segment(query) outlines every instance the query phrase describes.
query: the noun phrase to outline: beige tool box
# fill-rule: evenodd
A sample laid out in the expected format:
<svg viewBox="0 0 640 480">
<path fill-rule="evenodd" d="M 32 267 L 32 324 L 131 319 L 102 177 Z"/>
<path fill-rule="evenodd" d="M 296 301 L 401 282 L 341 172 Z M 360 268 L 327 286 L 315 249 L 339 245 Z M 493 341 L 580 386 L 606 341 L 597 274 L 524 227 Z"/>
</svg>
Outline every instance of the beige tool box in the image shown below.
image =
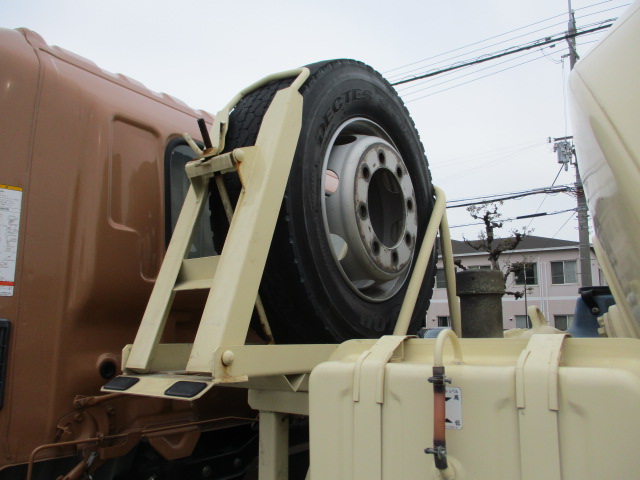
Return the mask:
<svg viewBox="0 0 640 480">
<path fill-rule="evenodd" d="M 326 479 L 406 480 L 446 478 L 496 479 L 621 479 L 640 478 L 640 359 L 640 341 L 629 339 L 574 339 L 559 335 L 534 335 L 530 340 L 510 339 L 464 339 L 447 342 L 425 339 L 405 339 L 399 336 L 384 337 L 379 340 L 355 340 L 341 345 L 331 359 L 312 370 L 310 382 L 311 476 L 313 480 Z M 446 384 L 446 458 L 449 466 L 445 471 L 436 469 L 433 455 L 424 451 L 434 446 L 434 387 L 429 381 L 438 356 L 442 358 L 446 377 L 452 381 Z"/>
</svg>

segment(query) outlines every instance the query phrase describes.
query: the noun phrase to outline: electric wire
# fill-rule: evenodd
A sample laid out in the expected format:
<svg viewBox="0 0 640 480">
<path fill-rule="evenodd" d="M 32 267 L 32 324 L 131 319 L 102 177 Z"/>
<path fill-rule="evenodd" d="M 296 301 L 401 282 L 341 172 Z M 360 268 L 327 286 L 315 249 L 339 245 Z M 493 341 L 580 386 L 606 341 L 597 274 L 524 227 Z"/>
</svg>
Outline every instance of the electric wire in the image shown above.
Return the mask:
<svg viewBox="0 0 640 480">
<path fill-rule="evenodd" d="M 500 65 L 511 62 L 529 55 L 537 53 L 536 51 L 531 51 L 521 55 L 481 68 L 477 68 L 472 72 L 459 75 L 459 71 L 449 72 L 440 76 L 443 77 L 454 75 L 454 78 L 437 83 L 433 83 L 434 79 L 432 78 L 425 79 L 414 84 L 397 90 L 403 98 L 408 97 L 417 93 L 423 91 L 448 83 L 453 82 L 459 79 L 470 75 L 474 75 L 480 72 L 493 69 Z M 457 84 L 449 88 L 443 89 L 428 95 L 420 96 L 422 97 L 406 100 L 406 103 L 437 94 L 472 82 L 478 80 L 509 70 L 511 68 L 507 68 L 474 78 L 469 81 Z M 568 46 L 558 48 L 554 53 L 562 53 L 568 51 Z M 531 61 L 545 58 L 549 58 L 541 47 L 540 52 L 543 52 L 543 57 L 537 57 Z M 585 42 L 579 44 L 582 46 L 597 42 L 597 41 Z M 519 64 L 511 67 L 513 68 L 530 62 L 523 62 Z M 556 45 L 552 45 L 544 48 L 554 48 Z M 563 60 L 557 61 L 550 60 L 558 64 Z M 423 85 L 429 85 L 424 88 Z M 413 91 L 407 91 L 413 89 Z"/>
<path fill-rule="evenodd" d="M 501 73 L 526 64 L 531 63 L 545 57 L 539 57 L 514 65 L 510 67 L 486 74 L 452 86 L 415 98 L 404 100 L 406 104 L 414 102 L 418 100 L 430 97 L 453 89 L 491 76 L 496 74 Z M 592 42 L 586 42 L 579 45 L 582 46 L 587 45 L 591 43 L 596 43 L 596 41 Z M 569 48 L 565 48 L 558 51 L 565 51 Z M 410 95 L 418 91 L 406 94 L 406 96 Z M 426 90 L 430 87 L 428 87 L 422 90 Z M 446 81 L 441 83 L 447 83 Z M 405 95 L 401 95 L 404 97 Z"/>
<path fill-rule="evenodd" d="M 455 78 L 444 81 L 434 85 L 430 85 L 426 87 L 420 88 L 409 92 L 410 88 L 400 88 L 404 91 L 403 96 L 408 96 L 413 95 L 419 92 L 438 87 L 446 83 L 449 83 L 458 80 L 463 77 L 467 77 L 475 73 L 477 75 L 478 72 L 487 70 L 490 68 L 482 68 L 470 73 L 466 73 L 462 75 L 459 75 Z M 492 72 L 486 75 L 484 75 L 442 90 L 440 91 L 445 91 L 455 87 L 464 85 L 473 81 L 481 79 L 491 75 L 496 74 L 508 70 L 517 66 L 523 65 L 537 59 L 544 58 L 549 58 L 545 53 L 543 48 L 539 45 L 534 45 L 534 47 L 538 47 L 539 52 L 543 55 L 534 59 L 523 62 L 501 70 Z M 588 27 L 582 26 L 581 30 L 574 35 L 565 35 L 562 37 L 554 39 L 556 42 L 564 40 L 572 37 L 576 38 L 580 35 L 593 35 L 599 33 L 599 31 L 609 27 L 611 25 L 603 25 L 603 23 L 610 20 L 606 20 L 603 22 L 599 22 L 601 26 L 590 30 L 583 30 Z M 576 208 L 553 212 L 547 213 L 546 212 L 545 216 L 555 215 L 564 213 L 569 212 L 573 212 L 571 216 L 567 219 L 554 235 L 553 239 L 575 215 Z M 482 225 L 484 223 L 470 223 L 472 224 L 458 225 L 453 226 L 450 228 L 458 228 L 464 226 L 478 225 Z M 514 61 L 536 52 L 528 52 L 513 59 L 510 59 L 510 61 Z M 537 215 L 546 197 L 550 193 L 546 192 L 537 192 L 538 193 L 547 193 L 543 199 L 535 214 L 532 215 Z M 562 168 L 561 167 L 552 184 L 552 188 L 560 175 Z M 599 2 L 599 3 L 579 9 L 576 10 L 581 10 L 605 3 L 609 2 Z M 507 219 L 501 219 L 501 221 L 509 222 L 516 220 L 520 218 L 511 218 Z M 588 14 L 583 15 L 579 18 L 582 18 L 600 13 L 602 12 L 596 12 Z M 559 50 L 554 51 L 554 53 L 560 53 L 566 51 L 567 47 Z M 619 5 L 618 7 L 614 7 L 601 11 L 604 12 L 618 8 L 622 8 Z M 580 45 L 586 45 L 596 42 L 594 41 L 587 42 L 581 42 Z M 562 58 L 558 63 L 563 63 L 563 79 L 565 74 L 564 69 L 564 62 Z M 407 103 L 413 101 L 426 97 L 421 95 L 421 97 L 409 100 Z M 489 60 L 483 58 L 482 62 L 473 62 L 470 66 Z M 462 48 L 455 49 L 448 52 L 449 53 L 460 50 L 467 47 L 460 47 Z M 463 66 L 456 66 L 455 70 L 459 70 L 465 67 Z M 416 86 L 422 86 L 426 81 L 416 84 Z M 497 66 L 507 63 L 507 61 L 504 61 L 497 64 Z M 475 43 L 470 45 L 476 45 L 485 41 L 475 42 Z M 446 54 L 445 53 L 431 58 L 435 58 L 440 57 Z M 442 75 L 448 75 L 450 72 L 443 72 Z M 503 34 L 490 38 L 495 38 L 505 35 Z M 400 69 L 404 67 L 399 67 L 391 71 L 394 71 Z M 454 208 L 466 205 L 458 205 L 450 208 Z M 406 75 L 407 72 L 404 72 L 398 75 Z M 484 203 L 488 203 L 491 201 L 489 200 L 481 202 Z M 425 96 L 430 96 L 434 94 L 440 92 L 436 92 Z M 421 62 L 415 62 L 409 65 L 417 64 Z M 566 119 L 566 104 L 565 106 L 565 121 Z M 543 23 L 544 21 L 534 23 L 536 24 Z M 561 192 L 554 192 L 554 195 Z M 533 219 L 533 217 L 529 224 L 530 226 Z M 565 94 L 565 103 L 566 101 L 566 92 Z M 527 195 L 531 195 L 535 193 L 530 193 Z M 566 125 L 565 127 L 565 134 L 566 132 Z M 505 200 L 511 198 L 504 198 Z M 519 30 L 518 28 L 513 31 Z M 550 46 L 545 48 L 551 48 Z M 516 53 L 515 51 L 510 53 Z M 505 56 L 502 53 L 501 56 Z M 491 67 L 495 69 L 495 66 Z M 562 191 L 568 191 L 568 189 Z M 497 201 L 498 199 L 493 200 Z M 466 55 L 468 55 L 468 51 Z"/>
<path fill-rule="evenodd" d="M 450 229 L 471 226 L 480 225 L 484 225 L 484 222 L 473 222 L 475 223 L 461 224 L 457 225 L 453 225 L 449 227 Z M 545 217 L 556 215 L 572 211 L 575 212 L 577 208 L 568 209 L 546 213 Z M 502 218 L 498 221 L 503 222 L 510 222 L 522 219 L 514 216 L 510 218 Z M 507 260 L 511 257 L 508 257 L 507 259 Z"/>
<path fill-rule="evenodd" d="M 490 54 L 469 62 L 461 63 L 453 65 L 426 73 L 421 75 L 391 83 L 392 86 L 395 86 L 442 74 L 451 71 L 466 67 L 466 66 L 475 65 L 513 54 L 523 51 L 528 50 L 582 35 L 602 30 L 610 27 L 613 23 L 603 23 L 612 20 L 610 19 L 605 21 L 599 26 L 584 30 L 579 30 L 574 33 L 567 33 L 561 37 L 551 38 L 547 38 L 541 41 L 540 40 L 518 47 L 508 49 L 499 53 Z"/>
<path fill-rule="evenodd" d="M 474 69 L 473 71 L 459 75 L 460 72 L 449 72 L 442 75 L 442 77 L 459 74 L 453 78 L 436 83 L 429 79 L 422 82 L 411 85 L 407 89 L 399 90 L 401 96 L 406 97 L 413 95 L 419 92 L 438 87 L 447 83 L 453 82 L 468 76 L 475 75 L 479 72 L 494 69 L 498 66 L 515 61 L 521 58 L 538 53 L 535 51 L 530 51 L 518 56 L 510 58 L 482 68 Z M 490 75 L 485 75 L 471 80 L 473 81 L 480 79 Z M 420 89 L 415 87 L 421 87 L 426 84 L 429 85 Z M 499 73 L 505 70 L 500 70 L 492 73 Z M 413 91 L 407 92 L 413 86 Z M 465 82 L 459 85 L 463 85 L 470 82 Z M 538 58 L 533 59 L 537 60 Z"/>
<path fill-rule="evenodd" d="M 511 42 L 524 36 L 529 36 L 534 33 L 554 27 L 565 25 L 565 22 L 561 22 L 543 29 L 533 31 L 525 35 L 522 35 L 515 37 L 471 51 L 441 60 L 427 66 L 418 68 L 398 74 L 390 76 L 390 78 L 395 78 L 408 75 L 409 74 L 416 71 L 423 71 L 429 67 L 433 68 L 440 64 L 449 63 L 458 58 L 468 56 L 473 53 L 484 51 L 489 48 L 506 43 Z M 550 35 L 523 43 L 515 44 L 504 50 L 509 51 L 530 45 L 533 42 L 539 42 L 552 39 L 552 37 L 567 35 L 567 34 L 564 30 Z M 611 22 L 615 20 L 615 18 L 612 18 L 603 20 L 584 25 L 575 31 L 577 33 L 582 30 L 600 26 L 607 22 Z M 482 58 L 487 55 L 491 55 L 494 53 L 487 53 L 478 57 L 478 58 Z"/>
<path fill-rule="evenodd" d="M 527 226 L 523 229 L 523 233 L 525 233 L 529 230 L 532 223 L 534 219 L 539 212 L 543 204 L 547 197 L 547 195 L 541 200 L 540 204 L 533 215 Z M 564 165 L 561 165 L 560 168 L 553 181 L 550 188 L 554 188 L 553 187 L 564 167 Z M 575 208 L 574 208 L 563 211 L 557 213 L 563 213 L 567 211 L 573 211 L 574 213 L 578 210 Z M 506 261 L 508 262 L 514 252 L 511 252 L 507 257 Z M 565 224 L 566 226 L 566 221 Z M 557 231 L 556 234 L 557 236 Z"/>
<path fill-rule="evenodd" d="M 440 60 L 427 66 L 416 68 L 397 74 L 389 76 L 389 79 L 404 77 L 414 72 L 423 71 L 427 68 L 431 67 L 432 68 L 438 65 L 446 63 L 450 63 L 455 60 L 462 57 L 468 56 L 474 53 L 485 51 L 486 49 L 513 42 L 515 40 L 550 28 L 557 27 L 564 24 L 566 22 L 561 22 L 556 24 L 518 36 L 514 37 L 473 50 Z M 430 58 L 436 58 L 445 54 L 436 55 Z M 520 44 L 516 46 L 521 46 L 526 44 Z M 475 42 L 479 44 L 483 42 Z M 449 52 L 456 51 L 453 50 Z"/>
<path fill-rule="evenodd" d="M 532 191 L 536 191 L 545 189 L 550 187 L 541 187 L 543 188 L 523 190 L 518 191 L 504 192 L 500 194 L 492 194 L 480 195 L 472 197 L 467 197 L 459 199 L 452 200 L 448 200 L 447 203 L 453 203 L 466 202 L 474 200 L 483 200 L 493 198 L 497 196 L 501 196 L 518 195 L 523 193 L 527 193 Z M 565 185 L 566 187 L 570 187 L 572 185 Z"/>
<path fill-rule="evenodd" d="M 449 87 L 441 89 L 419 97 L 406 99 L 408 97 L 419 92 L 431 89 L 441 85 L 455 81 L 465 76 L 474 74 L 480 71 L 492 69 L 499 65 L 509 62 L 509 60 L 481 69 L 477 69 L 475 72 L 459 75 L 455 78 L 421 88 L 408 93 L 400 92 L 401 96 L 405 98 L 404 103 L 410 103 L 465 85 L 512 69 L 547 57 L 542 56 L 531 59 L 506 68 L 490 72 L 484 75 L 478 76 L 464 82 L 458 83 Z M 556 51 L 559 53 L 567 51 L 568 46 Z M 434 80 L 430 78 L 418 85 L 423 85 L 427 82 Z M 579 44 L 582 46 L 592 43 L 596 43 L 595 42 L 586 42 Z M 523 57 L 529 54 L 525 54 L 510 61 Z M 459 72 L 451 72 L 455 74 Z"/>
<path fill-rule="evenodd" d="M 532 62 L 538 60 L 538 58 L 534 58 L 503 69 L 463 82 L 450 87 L 444 88 L 435 92 L 430 93 L 419 97 L 410 99 L 405 101 L 405 103 L 410 103 L 453 89 L 473 82 L 493 75 L 507 71 L 512 69 Z"/>
<path fill-rule="evenodd" d="M 537 144 L 529 147 L 523 148 L 517 151 L 511 152 L 487 162 L 485 162 L 473 168 L 466 169 L 464 173 L 458 172 L 440 178 L 438 183 L 442 185 L 454 180 L 458 180 L 473 175 L 486 169 L 491 166 L 495 166 L 508 161 L 512 161 L 515 155 L 538 147 Z M 435 171 L 436 167 L 431 169 Z"/>
<path fill-rule="evenodd" d="M 481 161 L 488 158 L 494 158 L 498 155 L 511 155 L 529 147 L 545 145 L 549 142 L 546 136 L 544 139 L 539 138 L 516 144 L 504 146 L 486 151 L 464 155 L 446 159 L 439 162 L 431 162 L 431 168 L 438 168 L 446 166 L 448 167 L 461 165 L 470 162 L 474 162 Z"/>
<path fill-rule="evenodd" d="M 416 64 L 421 63 L 461 50 L 501 37 L 530 27 L 558 17 L 566 15 L 566 13 L 562 13 L 534 23 L 521 27 L 481 40 L 438 54 L 401 66 L 390 69 L 383 72 L 386 75 L 391 72 L 412 66 Z"/>
<path fill-rule="evenodd" d="M 490 41 L 546 22 L 567 15 L 564 12 L 559 14 L 493 36 L 438 54 L 384 71 L 383 74 L 390 78 L 394 78 L 412 73 L 414 71 L 424 69 L 424 67 L 415 68 L 411 70 L 401 72 L 390 75 L 393 72 L 411 67 L 418 64 L 427 62 L 434 59 Z M 438 61 L 437 63 L 443 63 L 459 57 L 468 54 L 505 43 L 537 32 L 564 24 L 566 22 L 559 22 L 541 29 L 528 32 L 525 34 L 510 38 L 494 44 L 485 46 L 483 48 Z M 628 3 L 606 9 L 580 15 L 575 18 L 580 19 L 625 7 L 629 5 Z M 591 8 L 611 2 L 613 0 L 608 0 L 600 2 L 574 9 L 574 13 Z"/>
<path fill-rule="evenodd" d="M 536 215 L 540 210 L 543 204 L 548 197 L 545 195 L 542 199 L 538 207 L 535 212 Z M 554 180 L 551 185 L 551 187 L 553 187 L 564 167 L 562 164 Z M 525 228 L 525 231 L 530 229 L 531 225 L 532 224 L 535 217 L 532 217 L 531 219 Z"/>
<path fill-rule="evenodd" d="M 531 189 L 533 190 L 502 196 L 498 196 L 484 200 L 453 205 L 448 205 L 447 208 L 449 209 L 480 205 L 488 204 L 507 200 L 520 199 L 528 196 L 541 194 L 552 195 L 571 191 L 574 187 L 567 185 L 565 186 L 550 188 L 546 187 L 541 189 Z M 538 211 L 535 212 L 537 215 Z"/>
<path fill-rule="evenodd" d="M 434 84 L 432 83 L 425 87 L 423 85 L 429 82 L 430 78 L 424 78 L 416 84 L 398 88 L 398 90 L 402 95 L 404 97 L 417 94 L 418 92 L 436 88 L 441 85 L 455 81 L 463 77 L 465 77 L 476 74 L 479 72 L 494 69 L 498 66 L 514 59 L 510 59 L 491 66 L 480 69 L 476 69 L 475 72 L 469 72 L 462 75 L 458 75 L 451 79 Z M 428 95 L 424 95 L 417 98 L 410 99 L 405 102 L 408 103 L 449 90 L 458 86 L 462 86 L 476 80 L 479 80 L 487 77 L 491 75 L 503 72 L 510 68 L 506 68 L 473 79 L 469 81 L 457 84 L 455 86 L 439 90 Z M 608 19 L 583 26 L 576 31 L 576 35 L 590 35 L 597 34 L 599 31 L 592 31 L 588 30 L 584 31 L 580 31 L 580 29 L 584 29 L 596 25 L 602 26 L 603 22 L 612 21 L 615 19 Z M 620 6 L 591 13 L 582 16 L 589 16 L 619 8 L 622 8 Z M 540 58 L 549 57 L 545 53 L 543 48 L 539 46 L 538 48 L 543 57 L 538 57 Z M 566 51 L 567 47 L 555 51 L 559 53 Z M 533 52 L 528 52 L 515 58 L 521 58 Z M 521 62 L 520 64 L 512 66 L 512 68 L 526 64 L 527 62 Z M 455 72 L 450 71 L 442 74 L 444 76 Z M 405 75 L 410 72 L 405 71 L 399 75 Z M 581 45 L 585 45 L 592 42 L 582 42 Z M 546 48 L 551 48 L 555 47 L 555 43 L 550 46 Z M 551 59 L 549 59 L 555 63 L 561 62 L 562 60 L 557 62 Z M 540 22 L 536 22 L 533 24 L 538 24 L 545 21 L 541 21 Z M 581 10 L 590 7 L 582 7 Z M 468 55 L 471 52 L 468 52 L 464 55 Z M 566 37 L 560 37 L 560 40 Z M 549 17 L 553 19 L 557 17 Z M 475 42 L 479 44 L 483 42 Z M 598 5 L 597 3 L 592 6 Z M 512 48 L 517 48 L 517 46 Z"/>
<path fill-rule="evenodd" d="M 577 211 L 574 211 L 562 225 L 554 234 L 549 240 L 553 240 L 573 217 L 577 214 Z"/>
<path fill-rule="evenodd" d="M 613 7 L 595 12 L 590 13 L 581 15 L 580 16 L 576 16 L 576 20 L 585 18 L 591 16 L 606 12 L 622 8 L 627 7 L 631 4 L 629 3 L 624 3 L 626 4 L 619 5 L 615 7 Z M 578 12 L 579 9 L 574 10 Z"/>
</svg>

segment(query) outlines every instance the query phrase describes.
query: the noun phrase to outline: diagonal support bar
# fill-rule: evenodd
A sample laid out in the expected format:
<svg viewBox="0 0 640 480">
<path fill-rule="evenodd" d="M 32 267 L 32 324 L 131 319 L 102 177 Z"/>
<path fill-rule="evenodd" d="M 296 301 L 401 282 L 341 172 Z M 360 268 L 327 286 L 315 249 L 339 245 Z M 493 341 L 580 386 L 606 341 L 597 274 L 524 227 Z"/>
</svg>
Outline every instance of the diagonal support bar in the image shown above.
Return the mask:
<svg viewBox="0 0 640 480">
<path fill-rule="evenodd" d="M 295 88 L 289 88 L 280 91 L 276 94 L 264 118 L 255 146 L 241 149 L 236 155 L 239 161 L 238 170 L 243 186 L 211 288 L 187 367 L 190 372 L 212 372 L 214 367 L 214 353 L 220 346 L 244 344 L 263 271 L 302 124 L 302 96 Z"/>
</svg>

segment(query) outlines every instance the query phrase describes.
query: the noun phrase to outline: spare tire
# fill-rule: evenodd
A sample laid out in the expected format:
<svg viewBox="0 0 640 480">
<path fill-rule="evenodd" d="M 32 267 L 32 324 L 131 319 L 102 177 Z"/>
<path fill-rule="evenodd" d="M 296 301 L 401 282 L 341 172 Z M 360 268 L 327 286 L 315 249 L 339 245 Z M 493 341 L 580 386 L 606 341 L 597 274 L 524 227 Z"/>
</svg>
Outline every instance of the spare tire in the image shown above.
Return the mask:
<svg viewBox="0 0 640 480">
<path fill-rule="evenodd" d="M 368 66 L 352 60 L 332 60 L 309 65 L 311 75 L 299 91 L 304 97 L 302 127 L 260 289 L 270 325 L 277 343 L 322 343 L 357 338 L 376 338 L 393 331 L 434 202 L 431 180 L 420 139 L 406 109 L 394 90 L 382 76 Z M 290 84 L 292 79 L 272 82 L 244 97 L 231 113 L 226 142 L 227 151 L 254 144 L 263 117 L 276 92 Z M 412 318 L 410 332 L 414 333 L 423 325 L 432 292 L 435 272 L 435 251 Z M 228 228 L 216 187 L 211 187 L 212 224 L 216 246 L 219 252 Z M 224 178 L 232 200 L 236 202 L 240 189 L 238 178 L 228 174 Z"/>
</svg>

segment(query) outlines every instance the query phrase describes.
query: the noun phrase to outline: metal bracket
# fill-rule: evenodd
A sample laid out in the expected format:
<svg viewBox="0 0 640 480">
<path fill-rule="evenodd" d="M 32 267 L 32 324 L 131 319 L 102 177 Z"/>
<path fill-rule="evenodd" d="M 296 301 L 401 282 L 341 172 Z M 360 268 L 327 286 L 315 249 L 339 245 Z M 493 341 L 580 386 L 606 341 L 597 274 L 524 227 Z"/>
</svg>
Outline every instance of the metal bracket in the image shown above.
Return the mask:
<svg viewBox="0 0 640 480">
<path fill-rule="evenodd" d="M 544 478 L 550 480 L 561 480 L 560 457 L 560 447 L 557 415 L 559 410 L 558 387 L 558 377 L 561 354 L 565 335 L 534 334 L 520 356 L 516 366 L 516 405 L 518 409 L 522 478 Z"/>
<path fill-rule="evenodd" d="M 432 448 L 427 448 L 423 451 L 427 454 L 434 455 L 436 460 L 436 468 L 439 468 L 438 465 L 445 465 L 441 469 L 447 468 L 447 452 L 445 447 L 441 446 L 437 446 Z"/>
<path fill-rule="evenodd" d="M 447 377 L 443 374 L 441 375 L 435 375 L 428 378 L 428 382 L 436 386 L 444 386 L 447 384 L 451 384 L 452 382 L 451 378 Z"/>
<path fill-rule="evenodd" d="M 382 405 L 384 401 L 384 381 L 386 366 L 396 353 L 396 358 L 402 358 L 404 341 L 411 336 L 384 336 L 377 341 L 373 347 L 362 354 L 356 362 L 354 368 L 353 391 L 354 413 L 354 478 L 366 478 L 370 480 L 380 480 L 382 476 Z"/>
<path fill-rule="evenodd" d="M 207 388 L 216 383 L 229 381 L 229 377 L 219 378 L 221 364 L 230 365 L 226 346 L 236 346 L 244 344 L 270 244 L 296 147 L 302 122 L 302 96 L 298 90 L 309 75 L 309 69 L 303 68 L 268 77 L 242 91 L 227 106 L 216 120 L 211 141 L 212 147 L 203 152 L 203 156 L 185 166 L 191 185 L 135 340 L 128 353 L 124 373 L 139 375 L 139 383 L 128 392 L 156 396 L 166 396 L 166 382 L 186 373 L 202 375 Z M 243 185 L 236 212 L 233 216 L 224 250 L 219 257 L 204 259 L 186 259 L 201 211 L 208 197 L 208 180 L 215 174 L 236 169 Z M 254 146 L 241 148 L 225 154 L 217 155 L 223 148 L 227 122 L 225 114 L 247 93 L 273 80 L 295 76 L 290 86 L 277 92 L 265 115 Z M 193 345 L 159 344 L 177 290 L 209 287 L 209 294 Z M 238 380 L 246 380 L 246 373 L 237 374 Z M 217 358 L 218 352 L 228 358 Z"/>
<path fill-rule="evenodd" d="M 185 167 L 191 186 L 133 345 L 125 347 L 123 362 L 125 374 L 139 379 L 125 390 L 116 385 L 122 392 L 170 398 L 175 392 L 174 384 L 181 383 L 178 392 L 193 400 L 218 383 L 247 382 L 248 377 L 305 373 L 329 357 L 336 345 L 282 345 L 248 346 L 244 344 L 270 244 L 301 128 L 303 99 L 299 89 L 310 74 L 307 68 L 302 68 L 268 77 L 240 92 L 216 117 L 210 137 L 211 146 Z M 373 356 L 361 363 L 362 375 L 373 375 L 370 361 L 383 360 L 388 342 L 402 344 L 439 230 L 448 285 L 447 291 L 454 332 L 460 332 L 459 304 L 455 294 L 453 262 L 444 191 L 435 187 L 436 201 L 394 333 L 396 339 L 384 341 L 369 353 Z M 237 170 L 243 187 L 222 254 L 217 257 L 187 259 L 195 226 L 208 196 L 209 180 L 231 170 Z M 290 86 L 277 92 L 265 115 L 255 145 L 222 154 L 229 113 L 243 96 L 266 83 L 286 77 L 295 77 Z M 161 344 L 160 340 L 177 290 L 209 289 L 209 294 L 193 344 Z M 384 393 L 384 365 L 376 369 L 375 400 L 382 404 Z M 194 384 L 186 393 L 184 383 Z M 194 391 L 201 385 L 203 390 Z"/>
<path fill-rule="evenodd" d="M 406 335 L 427 267 L 429 263 L 438 232 L 440 233 L 440 242 L 447 286 L 447 296 L 452 327 L 457 336 L 461 336 L 461 317 L 459 301 L 456 295 L 456 287 L 452 248 L 448 220 L 446 214 L 446 197 L 444 191 L 438 187 L 434 186 L 436 200 L 416 262 L 394 331 L 394 335 Z"/>
</svg>

